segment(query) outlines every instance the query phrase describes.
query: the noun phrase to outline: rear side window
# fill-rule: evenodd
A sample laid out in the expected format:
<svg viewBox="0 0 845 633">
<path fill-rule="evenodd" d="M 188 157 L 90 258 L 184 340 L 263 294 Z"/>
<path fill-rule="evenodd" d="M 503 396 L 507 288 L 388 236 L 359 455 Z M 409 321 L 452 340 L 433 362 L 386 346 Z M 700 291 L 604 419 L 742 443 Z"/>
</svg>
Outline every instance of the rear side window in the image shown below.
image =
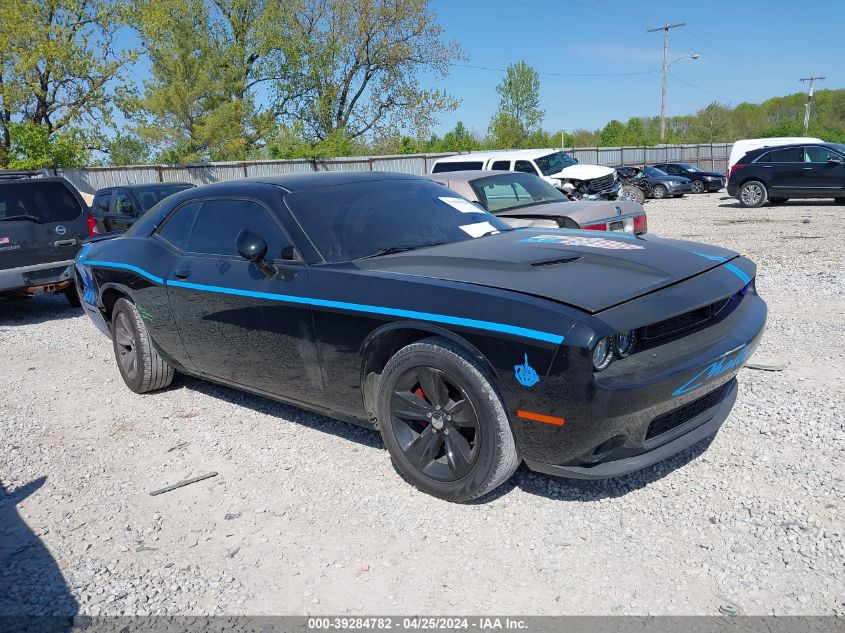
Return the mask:
<svg viewBox="0 0 845 633">
<path fill-rule="evenodd" d="M 188 203 L 176 210 L 158 232 L 158 235 L 176 247 L 181 250 L 186 250 L 188 238 L 200 207 L 202 203 Z"/>
<path fill-rule="evenodd" d="M 114 200 L 114 213 L 129 216 L 133 216 L 135 212 L 134 206 L 132 201 L 128 194 L 124 192 L 115 193 Z"/>
<path fill-rule="evenodd" d="M 101 213 L 108 213 L 111 201 L 111 192 L 107 192 L 109 193 L 104 193 L 97 196 L 92 206 L 97 211 Z"/>
<path fill-rule="evenodd" d="M 59 182 L 33 182 L 7 183 L 0 185 L 0 218 L 9 218 L 20 215 L 36 217 L 38 221 L 45 223 L 66 222 L 74 220 L 79 217 L 83 209 L 81 204 L 66 186 Z"/>
<path fill-rule="evenodd" d="M 490 169 L 495 170 L 510 170 L 510 161 L 506 160 L 502 160 L 500 161 L 494 161 Z"/>
<path fill-rule="evenodd" d="M 774 150 L 768 155 L 768 159 L 763 161 L 764 162 L 782 163 L 797 162 L 803 162 L 804 158 L 802 148 L 786 148 L 784 149 Z"/>
<path fill-rule="evenodd" d="M 462 162 L 440 162 L 435 165 L 431 173 L 442 173 L 455 171 L 472 170 L 481 170 L 484 164 L 480 161 L 466 161 Z"/>
<path fill-rule="evenodd" d="M 251 201 L 228 199 L 217 199 L 202 202 L 189 238 L 187 248 L 188 252 L 225 256 L 237 256 L 236 239 L 241 230 L 248 229 L 261 236 L 268 245 L 268 257 L 272 259 L 281 259 L 283 248 L 290 244 L 278 224 L 260 204 Z"/>
</svg>

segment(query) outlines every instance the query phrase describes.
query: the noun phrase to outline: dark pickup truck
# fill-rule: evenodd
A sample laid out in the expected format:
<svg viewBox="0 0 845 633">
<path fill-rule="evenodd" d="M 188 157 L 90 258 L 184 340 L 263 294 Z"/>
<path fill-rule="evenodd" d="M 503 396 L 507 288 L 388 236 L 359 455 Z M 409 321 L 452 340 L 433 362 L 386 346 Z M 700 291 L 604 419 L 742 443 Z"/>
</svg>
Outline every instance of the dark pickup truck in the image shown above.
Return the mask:
<svg viewBox="0 0 845 633">
<path fill-rule="evenodd" d="M 72 305 L 78 306 L 80 302 L 74 283 L 73 261 L 83 242 L 94 230 L 88 207 L 76 189 L 65 178 L 46 176 L 41 172 L 0 172 L 0 295 L 16 294 L 31 295 L 41 292 L 64 293 Z"/>
</svg>

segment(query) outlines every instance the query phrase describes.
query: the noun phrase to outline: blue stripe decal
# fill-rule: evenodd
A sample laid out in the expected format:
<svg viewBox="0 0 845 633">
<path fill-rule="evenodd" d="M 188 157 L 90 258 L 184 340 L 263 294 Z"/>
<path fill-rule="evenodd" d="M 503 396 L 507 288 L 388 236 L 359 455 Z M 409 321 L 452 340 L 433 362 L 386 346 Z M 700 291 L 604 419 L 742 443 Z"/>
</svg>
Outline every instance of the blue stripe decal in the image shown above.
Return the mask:
<svg viewBox="0 0 845 633">
<path fill-rule="evenodd" d="M 365 313 L 400 317 L 460 326 L 503 333 L 558 344 L 563 342 L 564 336 L 522 327 L 474 319 L 377 306 L 270 293 L 198 284 L 174 280 L 165 280 L 150 274 L 135 266 L 94 260 L 85 261 L 86 265 L 123 269 L 135 272 L 146 278 L 161 284 L 195 290 L 278 301 L 288 303 L 346 310 Z"/>
<path fill-rule="evenodd" d="M 728 263 L 724 265 L 724 268 L 739 277 L 746 284 L 750 282 L 750 277 L 736 265 Z M 704 258 L 722 263 L 727 261 L 727 259 L 722 257 L 704 254 L 702 253 L 695 252 L 693 253 Z"/>
<path fill-rule="evenodd" d="M 613 231 L 603 231 L 587 229 L 570 229 L 558 228 L 538 229 L 526 227 L 514 229 L 527 232 L 548 233 L 557 233 L 582 236 L 602 236 L 632 240 L 641 239 L 637 236 Z M 608 221 L 613 221 L 611 217 Z"/>
<path fill-rule="evenodd" d="M 116 263 L 97 260 L 81 260 L 80 263 L 90 266 L 99 266 L 109 268 L 128 270 L 136 273 L 147 279 L 156 283 L 164 285 L 165 281 L 164 279 L 153 275 L 136 266 L 128 264 Z"/>
</svg>

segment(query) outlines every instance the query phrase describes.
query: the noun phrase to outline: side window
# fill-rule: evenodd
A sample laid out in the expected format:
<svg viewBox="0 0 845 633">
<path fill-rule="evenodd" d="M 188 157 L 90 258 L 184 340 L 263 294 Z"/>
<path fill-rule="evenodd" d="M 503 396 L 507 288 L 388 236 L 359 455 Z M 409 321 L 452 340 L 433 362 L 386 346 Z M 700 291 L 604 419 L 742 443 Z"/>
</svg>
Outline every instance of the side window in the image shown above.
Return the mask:
<svg viewBox="0 0 845 633">
<path fill-rule="evenodd" d="M 498 161 L 494 161 L 491 166 L 491 170 L 504 170 L 506 171 L 510 169 L 510 161 L 506 160 L 500 160 Z"/>
<path fill-rule="evenodd" d="M 514 166 L 514 171 L 532 174 L 537 176 L 537 172 L 533 165 L 530 161 L 520 160 L 516 160 Z"/>
<path fill-rule="evenodd" d="M 93 204 L 93 209 L 101 213 L 108 213 L 109 211 L 111 200 L 111 192 L 107 192 L 109 193 L 104 193 L 97 196 Z"/>
<path fill-rule="evenodd" d="M 668 165 L 666 168 L 667 173 L 671 175 L 682 175 L 682 172 L 683 173 L 681 169 L 677 167 L 672 165 Z"/>
<path fill-rule="evenodd" d="M 202 202 L 186 204 L 175 211 L 158 231 L 158 235 L 176 247 L 181 250 L 186 250 L 189 236 Z"/>
<path fill-rule="evenodd" d="M 804 148 L 804 161 L 814 163 L 825 163 L 830 158 L 842 160 L 842 156 L 831 150 L 825 147 L 815 146 L 809 146 Z"/>
<path fill-rule="evenodd" d="M 134 216 L 135 212 L 134 206 L 131 199 L 127 193 L 123 192 L 118 192 L 114 194 L 113 208 L 113 212 L 119 214 L 130 216 Z"/>
<path fill-rule="evenodd" d="M 778 150 L 771 151 L 768 161 L 774 163 L 782 163 L 803 162 L 804 158 L 802 148 L 786 148 Z"/>
<path fill-rule="evenodd" d="M 283 247 L 291 245 L 278 225 L 263 206 L 254 202 L 230 199 L 218 199 L 202 202 L 188 241 L 188 252 L 225 256 L 237 256 L 236 239 L 241 230 L 248 229 L 261 236 L 268 245 L 268 259 L 281 259 Z"/>
</svg>

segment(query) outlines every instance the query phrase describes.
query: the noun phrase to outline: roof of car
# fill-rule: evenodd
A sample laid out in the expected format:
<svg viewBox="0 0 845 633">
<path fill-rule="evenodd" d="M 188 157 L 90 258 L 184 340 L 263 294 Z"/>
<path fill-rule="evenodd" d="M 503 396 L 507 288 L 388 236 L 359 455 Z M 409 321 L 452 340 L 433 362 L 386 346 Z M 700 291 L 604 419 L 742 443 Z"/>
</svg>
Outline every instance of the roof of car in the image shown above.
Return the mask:
<svg viewBox="0 0 845 633">
<path fill-rule="evenodd" d="M 458 171 L 450 171 L 427 175 L 426 177 L 435 180 L 444 180 L 469 182 L 483 178 L 497 175 L 520 174 L 523 172 L 514 172 L 506 170 L 460 170 Z M 531 174 L 522 174 L 529 177 Z"/>
<path fill-rule="evenodd" d="M 559 151 L 566 151 L 559 148 L 547 148 L 543 149 L 532 149 L 502 150 L 475 152 L 453 155 L 439 159 L 435 162 L 462 162 L 470 160 L 484 161 L 497 158 L 520 159 L 532 160 Z"/>
<path fill-rule="evenodd" d="M 373 182 L 389 180 L 418 180 L 422 177 L 408 174 L 389 172 L 345 171 L 335 171 L 333 172 L 310 172 L 279 175 L 256 176 L 235 181 L 228 181 L 229 185 L 234 182 L 251 183 L 260 183 L 278 186 L 291 191 L 296 191 L 331 186 L 352 184 L 362 182 Z"/>
<path fill-rule="evenodd" d="M 821 146 L 831 148 L 834 144 L 823 142 L 802 142 L 798 143 L 793 143 L 782 145 L 778 145 L 766 146 L 752 149 L 747 152 L 746 155 L 758 155 L 764 153 L 785 149 L 802 147 Z"/>
<path fill-rule="evenodd" d="M 118 189 L 124 189 L 137 190 L 141 189 L 165 186 L 179 186 L 194 187 L 193 183 L 183 182 L 150 182 L 146 183 L 133 183 L 122 185 L 114 185 L 98 189 L 96 193 L 112 191 Z"/>
</svg>

